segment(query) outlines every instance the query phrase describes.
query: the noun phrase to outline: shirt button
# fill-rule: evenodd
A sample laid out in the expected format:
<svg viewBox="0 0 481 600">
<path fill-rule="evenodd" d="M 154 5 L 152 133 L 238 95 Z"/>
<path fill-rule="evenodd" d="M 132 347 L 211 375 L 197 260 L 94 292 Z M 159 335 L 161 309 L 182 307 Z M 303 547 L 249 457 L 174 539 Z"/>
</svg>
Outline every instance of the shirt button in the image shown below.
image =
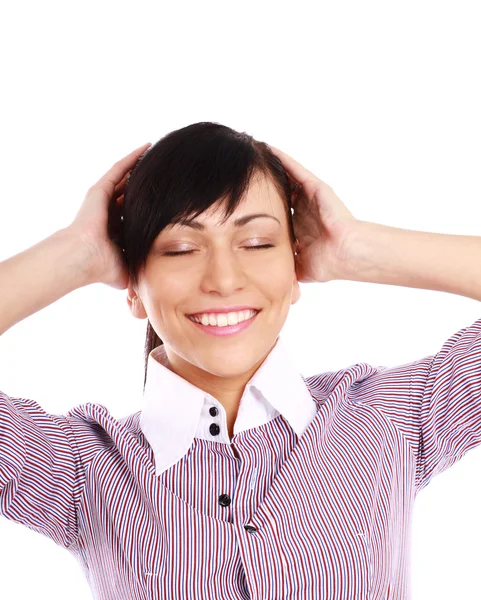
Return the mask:
<svg viewBox="0 0 481 600">
<path fill-rule="evenodd" d="M 249 532 L 250 533 L 256 532 L 257 530 L 258 529 L 254 526 L 250 525 L 244 525 L 245 530 Z"/>
<path fill-rule="evenodd" d="M 231 502 L 231 499 L 229 495 L 225 494 L 221 494 L 219 497 L 219 504 L 223 506 L 229 506 Z"/>
<path fill-rule="evenodd" d="M 218 413 L 218 411 L 217 407 L 214 406 L 209 409 L 209 411 L 210 415 L 216 417 Z"/>
<path fill-rule="evenodd" d="M 212 435 L 218 435 L 220 431 L 220 427 L 215 423 L 214 423 L 210 425 L 209 430 Z"/>
</svg>

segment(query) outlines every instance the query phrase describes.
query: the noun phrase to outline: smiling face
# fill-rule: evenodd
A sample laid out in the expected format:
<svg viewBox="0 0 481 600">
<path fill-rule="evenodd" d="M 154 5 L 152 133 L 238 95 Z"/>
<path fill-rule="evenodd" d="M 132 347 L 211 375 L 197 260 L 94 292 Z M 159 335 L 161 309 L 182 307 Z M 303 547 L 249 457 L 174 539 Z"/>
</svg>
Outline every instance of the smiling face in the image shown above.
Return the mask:
<svg viewBox="0 0 481 600">
<path fill-rule="evenodd" d="M 156 238 L 149 252 L 145 269 L 139 273 L 139 288 L 134 288 L 129 282 L 128 301 L 134 316 L 142 319 L 147 318 L 163 343 L 173 371 L 206 390 L 209 381 L 219 383 L 219 377 L 246 383 L 274 346 L 287 317 L 291 305 L 298 301 L 300 294 L 284 202 L 272 182 L 264 177 L 255 177 L 244 199 L 226 222 L 220 224 L 223 215 L 218 206 L 196 218 L 197 228 L 179 223 L 164 229 Z M 238 305 L 261 309 L 249 326 L 236 333 L 219 336 L 209 334 L 187 317 L 195 313 L 210 312 L 211 308 L 228 307 Z M 235 221 L 243 217 L 261 213 L 271 217 L 258 217 L 236 226 Z M 169 252 L 189 252 L 184 254 L 168 255 Z M 129 300 L 137 294 L 137 300 Z"/>
</svg>

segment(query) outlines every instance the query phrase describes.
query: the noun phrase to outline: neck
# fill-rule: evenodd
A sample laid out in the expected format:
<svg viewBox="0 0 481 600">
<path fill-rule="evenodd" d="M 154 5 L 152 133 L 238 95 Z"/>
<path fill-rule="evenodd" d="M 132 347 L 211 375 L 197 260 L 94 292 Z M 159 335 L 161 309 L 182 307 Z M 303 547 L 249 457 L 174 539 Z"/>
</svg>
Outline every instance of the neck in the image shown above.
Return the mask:
<svg viewBox="0 0 481 600">
<path fill-rule="evenodd" d="M 254 365 L 245 373 L 229 377 L 216 375 L 204 370 L 193 364 L 187 361 L 166 347 L 165 350 L 169 360 L 168 368 L 175 373 L 195 386 L 209 394 L 221 403 L 226 413 L 227 425 L 229 437 L 233 437 L 233 431 L 239 407 L 245 388 L 247 384 L 264 360 L 264 356 L 259 362 Z"/>
</svg>

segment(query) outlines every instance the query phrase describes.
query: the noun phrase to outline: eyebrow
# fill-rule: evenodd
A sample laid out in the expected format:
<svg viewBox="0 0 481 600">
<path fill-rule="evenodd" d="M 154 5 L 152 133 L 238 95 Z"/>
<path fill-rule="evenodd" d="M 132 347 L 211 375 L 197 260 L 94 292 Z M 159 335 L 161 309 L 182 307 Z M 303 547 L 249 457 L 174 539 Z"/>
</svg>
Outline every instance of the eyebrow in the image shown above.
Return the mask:
<svg viewBox="0 0 481 600">
<path fill-rule="evenodd" d="M 250 214 L 234 220 L 234 226 L 239 228 L 246 224 L 252 220 L 258 218 L 263 218 L 261 217 L 270 218 L 276 220 L 280 224 L 280 220 L 275 217 L 271 215 L 264 213 L 256 213 L 254 214 Z M 201 223 L 197 221 L 190 219 L 185 219 L 178 222 L 182 225 L 188 226 L 201 231 L 205 230 L 205 226 Z"/>
</svg>

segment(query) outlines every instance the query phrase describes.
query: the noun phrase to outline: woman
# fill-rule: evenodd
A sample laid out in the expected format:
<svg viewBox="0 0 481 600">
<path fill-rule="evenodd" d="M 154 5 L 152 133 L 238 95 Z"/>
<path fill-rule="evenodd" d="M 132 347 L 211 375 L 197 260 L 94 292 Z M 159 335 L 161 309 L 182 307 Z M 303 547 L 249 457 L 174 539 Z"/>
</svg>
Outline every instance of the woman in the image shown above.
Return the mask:
<svg viewBox="0 0 481 600">
<path fill-rule="evenodd" d="M 104 600 L 196 598 L 203 599 L 377 599 L 409 597 L 410 527 L 414 498 L 429 481 L 481 442 L 481 319 L 451 336 L 437 354 L 390 369 L 363 363 L 306 378 L 297 372 L 279 335 L 290 308 L 300 297 L 299 283 L 347 279 L 448 291 L 481 300 L 479 269 L 481 238 L 408 231 L 357 220 L 327 185 L 283 152 L 216 123 L 196 123 L 167 135 L 149 149 L 147 143 L 117 163 L 90 189 L 73 223 L 28 250 L 1 263 L 0 333 L 75 289 L 98 281 L 127 292 L 127 301 L 134 317 L 147 320 L 146 359 L 143 411 L 116 420 L 104 405 L 88 403 L 61 415 L 48 414 L 34 401 L 0 393 L 0 514 L 47 536 L 74 554 L 83 566 L 95 598 Z"/>
</svg>

